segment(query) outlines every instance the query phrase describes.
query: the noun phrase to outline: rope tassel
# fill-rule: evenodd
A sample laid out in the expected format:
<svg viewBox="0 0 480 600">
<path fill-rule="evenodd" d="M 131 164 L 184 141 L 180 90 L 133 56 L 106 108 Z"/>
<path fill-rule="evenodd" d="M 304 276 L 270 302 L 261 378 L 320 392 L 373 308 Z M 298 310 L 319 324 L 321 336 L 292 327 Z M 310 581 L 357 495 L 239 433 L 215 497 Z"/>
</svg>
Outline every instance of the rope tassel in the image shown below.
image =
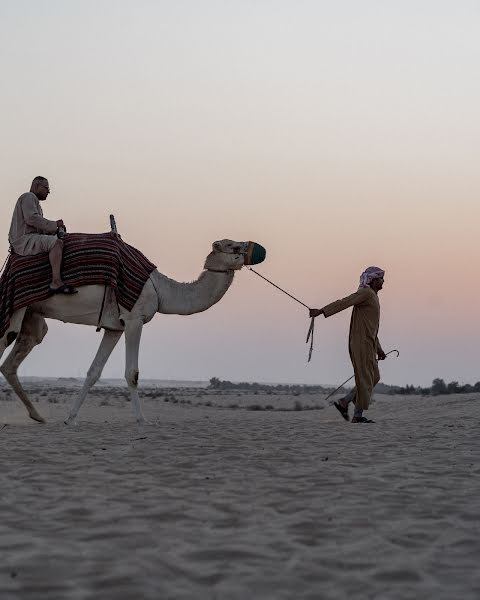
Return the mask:
<svg viewBox="0 0 480 600">
<path fill-rule="evenodd" d="M 307 343 L 308 343 L 310 339 L 310 345 L 309 350 L 307 363 L 311 361 L 312 354 L 313 352 L 314 330 L 315 318 L 312 317 L 307 335 L 306 342 Z"/>
<path fill-rule="evenodd" d="M 304 303 L 297 298 L 280 287 L 250 267 L 248 269 L 288 296 L 306 308 L 310 311 L 310 307 L 309 307 Z M 308 358 L 308 362 L 310 362 L 313 351 L 314 331 L 314 325 L 315 319 L 312 317 L 311 321 L 307 336 L 306 343 L 310 341 L 310 345 Z"/>
</svg>

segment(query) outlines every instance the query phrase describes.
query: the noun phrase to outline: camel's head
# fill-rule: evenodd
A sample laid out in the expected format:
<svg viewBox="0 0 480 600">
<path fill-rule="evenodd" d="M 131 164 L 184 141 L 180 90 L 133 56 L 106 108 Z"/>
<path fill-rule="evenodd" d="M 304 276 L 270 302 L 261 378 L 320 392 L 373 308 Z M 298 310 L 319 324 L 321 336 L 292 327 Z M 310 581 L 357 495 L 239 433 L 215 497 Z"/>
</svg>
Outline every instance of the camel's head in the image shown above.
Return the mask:
<svg viewBox="0 0 480 600">
<path fill-rule="evenodd" d="M 253 242 L 237 242 L 227 239 L 214 242 L 212 246 L 212 251 L 207 257 L 204 268 L 213 271 L 228 271 L 239 270 L 246 264 L 256 264 L 261 262 L 265 259 L 266 253 L 265 249 L 260 245 Z"/>
</svg>

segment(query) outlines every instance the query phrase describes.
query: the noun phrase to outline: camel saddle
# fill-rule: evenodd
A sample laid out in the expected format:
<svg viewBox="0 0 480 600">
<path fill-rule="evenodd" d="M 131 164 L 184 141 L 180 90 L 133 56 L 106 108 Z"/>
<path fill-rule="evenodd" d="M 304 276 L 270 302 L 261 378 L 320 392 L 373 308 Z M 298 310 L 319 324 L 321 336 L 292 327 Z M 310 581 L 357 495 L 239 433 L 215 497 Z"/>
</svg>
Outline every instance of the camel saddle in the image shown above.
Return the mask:
<svg viewBox="0 0 480 600">
<path fill-rule="evenodd" d="M 114 232 L 99 234 L 91 234 L 77 233 L 67 234 L 63 237 L 64 245 L 62 268 L 62 277 L 65 283 L 75 287 L 98 284 L 106 286 L 110 300 L 114 291 L 117 303 L 131 310 L 136 302 L 150 274 L 156 267 L 137 249 L 127 244 Z M 49 296 L 49 287 L 52 275 L 48 255 L 44 253 L 31 256 L 21 256 L 11 252 L 0 279 L 0 338 L 4 335 L 9 325 L 12 315 L 18 310 L 35 302 L 46 300 Z"/>
</svg>

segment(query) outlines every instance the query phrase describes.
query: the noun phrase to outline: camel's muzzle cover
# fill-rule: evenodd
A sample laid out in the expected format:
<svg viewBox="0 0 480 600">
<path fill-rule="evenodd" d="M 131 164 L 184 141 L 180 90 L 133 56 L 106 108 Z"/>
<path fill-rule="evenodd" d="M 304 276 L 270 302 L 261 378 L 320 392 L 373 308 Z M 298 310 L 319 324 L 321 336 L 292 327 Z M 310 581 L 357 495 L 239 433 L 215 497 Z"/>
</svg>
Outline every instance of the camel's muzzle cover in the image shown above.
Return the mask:
<svg viewBox="0 0 480 600">
<path fill-rule="evenodd" d="M 266 251 L 264 247 L 254 242 L 248 241 L 246 250 L 244 253 L 244 265 L 253 265 L 258 264 L 264 261 L 266 256 Z"/>
</svg>

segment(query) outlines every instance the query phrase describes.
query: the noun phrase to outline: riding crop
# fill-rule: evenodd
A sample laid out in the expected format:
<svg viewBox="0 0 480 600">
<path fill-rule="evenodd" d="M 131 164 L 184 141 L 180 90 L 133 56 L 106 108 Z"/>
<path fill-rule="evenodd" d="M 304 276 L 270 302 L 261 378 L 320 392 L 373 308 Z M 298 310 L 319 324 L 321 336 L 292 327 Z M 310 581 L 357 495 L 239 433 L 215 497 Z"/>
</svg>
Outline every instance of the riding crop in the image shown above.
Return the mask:
<svg viewBox="0 0 480 600">
<path fill-rule="evenodd" d="M 355 375 L 352 375 L 339 386 L 328 395 L 325 399 L 325 401 L 329 399 L 332 396 L 338 391 L 347 383 L 352 379 L 353 379 Z M 385 357 L 394 352 L 396 352 L 396 356 L 399 357 L 399 351 L 395 349 L 391 350 L 385 354 Z"/>
</svg>

